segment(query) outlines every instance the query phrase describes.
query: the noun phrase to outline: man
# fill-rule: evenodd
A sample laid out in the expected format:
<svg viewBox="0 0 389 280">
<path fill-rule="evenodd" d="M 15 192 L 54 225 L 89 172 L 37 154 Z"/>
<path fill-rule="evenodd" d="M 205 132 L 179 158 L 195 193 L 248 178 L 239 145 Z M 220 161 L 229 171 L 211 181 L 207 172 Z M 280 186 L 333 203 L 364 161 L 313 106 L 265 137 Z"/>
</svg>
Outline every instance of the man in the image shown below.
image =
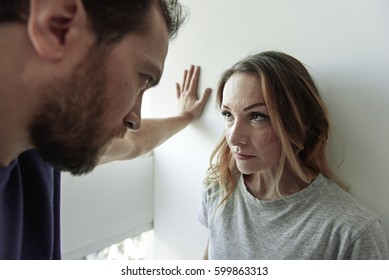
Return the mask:
<svg viewBox="0 0 389 280">
<path fill-rule="evenodd" d="M 180 5 L 174 0 L 121 0 L 107 2 L 99 0 L 9 0 L 0 2 L 0 48 L 1 52 L 0 91 L 0 259 L 60 259 L 59 200 L 60 169 L 76 175 L 88 173 L 98 164 L 120 159 L 130 159 L 149 151 L 199 117 L 210 93 L 208 88 L 201 98 L 197 98 L 197 87 L 200 69 L 192 67 L 185 74 L 183 85 L 177 85 L 177 94 L 181 112 L 177 117 L 144 121 L 141 128 L 140 108 L 144 91 L 157 84 L 162 74 L 170 37 L 174 37 L 183 19 Z"/>
</svg>

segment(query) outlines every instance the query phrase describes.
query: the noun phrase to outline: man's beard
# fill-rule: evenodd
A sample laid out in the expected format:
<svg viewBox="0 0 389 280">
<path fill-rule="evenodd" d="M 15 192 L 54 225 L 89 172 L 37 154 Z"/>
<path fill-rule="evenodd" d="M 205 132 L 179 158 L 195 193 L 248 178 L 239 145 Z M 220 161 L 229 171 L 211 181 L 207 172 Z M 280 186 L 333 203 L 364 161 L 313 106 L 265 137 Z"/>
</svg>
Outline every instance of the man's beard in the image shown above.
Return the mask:
<svg viewBox="0 0 389 280">
<path fill-rule="evenodd" d="M 105 68 L 105 53 L 96 49 L 79 65 L 74 74 L 65 79 L 58 79 L 49 83 L 42 89 L 46 98 L 30 124 L 30 133 L 33 145 L 44 160 L 64 171 L 68 171 L 75 175 L 80 175 L 90 172 L 98 163 L 100 158 L 108 148 L 114 138 L 123 137 L 127 129 L 120 123 L 116 129 L 108 128 L 104 126 L 109 109 L 109 95 L 106 91 Z"/>
</svg>

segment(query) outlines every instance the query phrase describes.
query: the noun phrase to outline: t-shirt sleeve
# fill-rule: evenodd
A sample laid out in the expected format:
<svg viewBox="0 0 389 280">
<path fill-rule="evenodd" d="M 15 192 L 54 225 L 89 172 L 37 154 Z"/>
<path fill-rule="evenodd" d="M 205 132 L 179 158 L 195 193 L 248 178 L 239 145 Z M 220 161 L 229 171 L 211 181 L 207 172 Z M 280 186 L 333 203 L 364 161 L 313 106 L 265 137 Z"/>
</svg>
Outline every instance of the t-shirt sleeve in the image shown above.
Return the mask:
<svg viewBox="0 0 389 280">
<path fill-rule="evenodd" d="M 209 198 L 209 194 L 207 190 L 205 188 L 202 194 L 202 200 L 201 205 L 198 216 L 198 219 L 201 224 L 208 228 L 208 216 Z"/>
<path fill-rule="evenodd" d="M 346 258 L 353 260 L 385 260 L 389 259 L 388 247 L 383 229 L 379 220 L 377 219 L 372 222 L 360 236 L 351 244 L 347 251 Z"/>
</svg>

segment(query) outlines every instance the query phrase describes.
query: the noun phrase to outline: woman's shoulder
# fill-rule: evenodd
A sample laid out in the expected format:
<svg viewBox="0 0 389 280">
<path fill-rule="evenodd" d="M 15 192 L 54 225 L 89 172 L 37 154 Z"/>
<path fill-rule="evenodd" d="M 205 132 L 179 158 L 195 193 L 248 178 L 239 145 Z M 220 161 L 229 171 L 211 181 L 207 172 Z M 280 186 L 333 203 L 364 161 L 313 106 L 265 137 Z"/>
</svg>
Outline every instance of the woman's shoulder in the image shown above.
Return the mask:
<svg viewBox="0 0 389 280">
<path fill-rule="evenodd" d="M 319 206 L 323 209 L 323 213 L 327 213 L 338 219 L 344 220 L 344 222 L 352 224 L 355 223 L 361 224 L 364 223 L 370 223 L 378 219 L 378 215 L 373 211 L 367 207 L 351 194 L 345 191 L 335 183 L 322 175 L 318 175 L 320 176 L 317 180 L 316 184 L 317 189 L 320 193 L 320 201 L 318 201 Z"/>
</svg>

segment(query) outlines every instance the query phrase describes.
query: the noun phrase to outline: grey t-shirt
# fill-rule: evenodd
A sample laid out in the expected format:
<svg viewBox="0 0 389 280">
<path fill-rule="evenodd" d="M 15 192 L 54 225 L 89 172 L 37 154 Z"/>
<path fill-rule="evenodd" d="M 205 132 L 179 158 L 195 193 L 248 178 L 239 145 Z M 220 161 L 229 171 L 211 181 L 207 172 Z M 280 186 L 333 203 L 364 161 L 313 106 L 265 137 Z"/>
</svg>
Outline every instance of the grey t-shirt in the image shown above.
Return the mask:
<svg viewBox="0 0 389 280">
<path fill-rule="evenodd" d="M 272 259 L 276 260 L 323 259 L 388 259 L 388 249 L 384 233 L 377 215 L 365 207 L 350 195 L 322 175 L 319 175 L 308 187 L 299 192 L 282 199 L 267 201 L 257 199 L 248 192 L 241 175 L 236 189 L 224 206 L 218 208 L 221 197 L 217 192 L 218 186 L 209 188 L 204 192 L 202 206 L 199 216 L 199 221 L 209 229 L 209 248 L 208 255 L 209 259 Z"/>
</svg>

